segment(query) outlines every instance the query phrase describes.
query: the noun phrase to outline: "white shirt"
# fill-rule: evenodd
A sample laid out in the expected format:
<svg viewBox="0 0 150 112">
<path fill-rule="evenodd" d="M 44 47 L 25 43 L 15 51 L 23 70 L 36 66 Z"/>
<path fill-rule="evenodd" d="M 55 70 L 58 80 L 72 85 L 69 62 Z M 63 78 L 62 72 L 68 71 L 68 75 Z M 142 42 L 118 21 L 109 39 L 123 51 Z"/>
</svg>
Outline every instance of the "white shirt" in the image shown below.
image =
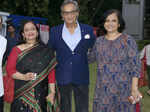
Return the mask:
<svg viewBox="0 0 150 112">
<path fill-rule="evenodd" d="M 144 55 L 146 51 L 146 64 L 149 65 L 150 65 L 150 44 L 149 44 L 145 46 L 142 50 L 140 54 L 140 58 L 141 60 L 144 56 Z"/>
<path fill-rule="evenodd" d="M 71 50 L 71 51 L 75 51 L 74 50 L 80 41 L 81 39 L 81 32 L 79 24 L 77 22 L 77 26 L 73 34 L 70 34 L 69 30 L 67 28 L 65 22 L 64 24 L 62 33 L 62 37 L 65 42 L 67 45 Z"/>
<path fill-rule="evenodd" d="M 3 96 L 4 92 L 3 84 L 2 75 L 3 77 L 2 72 L 2 62 L 3 56 L 5 52 L 7 43 L 7 41 L 4 37 L 0 35 L 0 97 Z"/>
<path fill-rule="evenodd" d="M 5 31 L 6 33 L 5 29 L 5 25 L 3 23 L 2 26 L 0 29 L 0 35 L 5 37 L 6 35 L 6 34 Z"/>
</svg>

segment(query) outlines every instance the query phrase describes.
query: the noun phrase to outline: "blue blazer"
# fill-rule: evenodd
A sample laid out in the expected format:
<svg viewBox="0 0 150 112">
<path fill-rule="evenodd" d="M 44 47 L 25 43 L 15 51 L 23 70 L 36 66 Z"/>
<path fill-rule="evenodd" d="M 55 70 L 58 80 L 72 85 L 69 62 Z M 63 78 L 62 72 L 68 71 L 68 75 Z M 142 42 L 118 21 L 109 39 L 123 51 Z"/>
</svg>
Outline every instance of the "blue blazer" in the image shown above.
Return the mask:
<svg viewBox="0 0 150 112">
<path fill-rule="evenodd" d="M 59 85 L 65 85 L 70 83 L 75 84 L 81 85 L 82 84 L 89 84 L 89 70 L 87 56 L 88 49 L 92 47 L 94 44 L 96 38 L 93 32 L 93 28 L 87 25 L 83 24 L 79 24 L 81 31 L 81 39 L 74 51 L 72 52 L 65 42 L 62 37 L 63 24 L 60 25 L 55 27 L 53 27 L 51 28 L 50 33 L 50 38 L 48 42 L 49 47 L 52 47 L 56 52 L 56 57 L 58 64 L 56 67 L 56 80 Z"/>
</svg>

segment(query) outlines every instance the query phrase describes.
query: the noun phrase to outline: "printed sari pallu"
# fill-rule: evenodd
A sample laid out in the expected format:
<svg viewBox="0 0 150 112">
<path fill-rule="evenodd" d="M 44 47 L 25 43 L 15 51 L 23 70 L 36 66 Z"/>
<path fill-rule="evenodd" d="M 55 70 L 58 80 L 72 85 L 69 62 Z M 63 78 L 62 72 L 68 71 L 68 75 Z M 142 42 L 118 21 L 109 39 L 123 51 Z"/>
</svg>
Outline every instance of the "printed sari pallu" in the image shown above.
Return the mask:
<svg viewBox="0 0 150 112">
<path fill-rule="evenodd" d="M 47 48 L 46 46 L 41 44 L 38 44 L 33 47 L 24 51 L 20 54 L 19 55 L 17 60 L 16 69 L 19 72 L 24 74 L 30 72 L 36 73 L 37 75 L 35 80 L 29 81 L 18 80 L 14 80 L 14 99 L 11 106 L 11 110 L 15 112 L 20 112 L 18 111 L 27 112 L 25 111 L 32 112 L 58 112 L 59 110 L 59 101 L 57 88 L 56 91 L 55 100 L 53 105 L 52 106 L 50 102 L 47 102 L 46 97 L 50 91 L 48 89 L 48 76 L 51 71 L 56 65 L 56 59 L 51 49 Z M 16 107 L 20 107 L 21 108 L 16 108 Z"/>
</svg>

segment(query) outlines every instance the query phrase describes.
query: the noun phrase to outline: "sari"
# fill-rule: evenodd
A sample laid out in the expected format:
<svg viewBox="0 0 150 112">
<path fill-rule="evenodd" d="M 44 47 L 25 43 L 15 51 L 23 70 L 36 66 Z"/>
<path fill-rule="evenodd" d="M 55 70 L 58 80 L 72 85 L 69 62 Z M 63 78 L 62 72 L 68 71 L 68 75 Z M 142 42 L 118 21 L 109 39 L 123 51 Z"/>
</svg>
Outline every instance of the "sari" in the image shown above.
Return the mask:
<svg viewBox="0 0 150 112">
<path fill-rule="evenodd" d="M 139 80 L 138 85 L 140 87 L 147 86 L 148 85 L 148 81 L 146 77 L 147 75 L 147 71 L 146 58 L 146 51 L 144 51 L 144 56 L 141 60 L 141 65 L 142 65 L 141 67 L 141 71 Z"/>
<path fill-rule="evenodd" d="M 14 84 L 13 88 L 14 90 L 14 94 L 12 91 L 12 95 L 14 96 L 12 99 L 13 101 L 11 105 L 11 112 L 54 112 L 58 112 L 59 110 L 59 99 L 57 88 L 56 91 L 55 100 L 53 105 L 52 106 L 50 102 L 47 102 L 46 97 L 50 91 L 49 89 L 48 91 L 48 76 L 49 74 L 56 65 L 56 59 L 52 50 L 46 47 L 45 45 L 41 44 L 37 44 L 34 46 L 33 47 L 21 52 L 18 56 L 16 66 L 16 70 L 21 73 L 25 74 L 29 72 L 32 72 L 37 74 L 36 79 L 31 81 L 15 80 L 13 81 L 12 85 Z M 4 86 L 5 88 L 5 84 L 4 82 Z M 5 100 L 5 95 L 4 98 Z"/>
</svg>

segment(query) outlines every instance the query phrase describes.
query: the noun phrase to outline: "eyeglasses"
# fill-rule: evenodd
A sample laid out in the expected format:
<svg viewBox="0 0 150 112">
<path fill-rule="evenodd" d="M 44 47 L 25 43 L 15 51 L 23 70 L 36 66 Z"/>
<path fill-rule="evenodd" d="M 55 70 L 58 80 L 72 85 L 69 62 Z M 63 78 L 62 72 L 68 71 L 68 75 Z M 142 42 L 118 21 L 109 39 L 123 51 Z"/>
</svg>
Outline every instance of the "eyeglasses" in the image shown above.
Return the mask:
<svg viewBox="0 0 150 112">
<path fill-rule="evenodd" d="M 65 16 L 71 14 L 69 15 L 74 15 L 77 11 L 78 10 L 75 10 L 71 11 L 62 11 L 62 14 L 65 15 Z"/>
</svg>

